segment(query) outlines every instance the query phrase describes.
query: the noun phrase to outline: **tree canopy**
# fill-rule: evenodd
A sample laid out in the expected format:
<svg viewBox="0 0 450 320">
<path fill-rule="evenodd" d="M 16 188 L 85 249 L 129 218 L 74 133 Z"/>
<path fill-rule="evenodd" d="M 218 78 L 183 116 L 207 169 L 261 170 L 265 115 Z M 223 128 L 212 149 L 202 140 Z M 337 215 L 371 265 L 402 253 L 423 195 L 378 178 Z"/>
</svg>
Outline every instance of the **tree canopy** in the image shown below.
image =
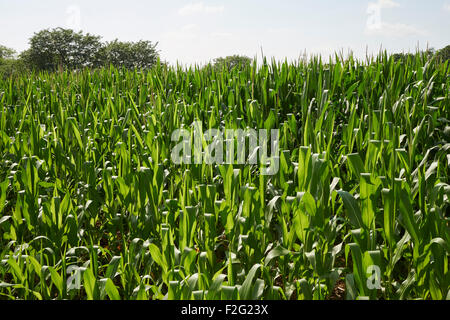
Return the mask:
<svg viewBox="0 0 450 320">
<path fill-rule="evenodd" d="M 13 59 L 16 53 L 17 52 L 13 49 L 6 47 L 2 45 L 0 45 L 0 60 L 2 60 Z"/>
<path fill-rule="evenodd" d="M 116 39 L 115 41 L 109 42 L 104 46 L 102 54 L 104 60 L 107 65 L 119 66 L 131 69 L 133 68 L 144 69 L 149 69 L 157 62 L 158 56 L 156 49 L 157 44 L 153 44 L 149 41 L 127 42 L 121 42 Z"/>
<path fill-rule="evenodd" d="M 117 40 L 105 43 L 101 43 L 101 37 L 81 32 L 76 32 L 70 29 L 56 28 L 43 30 L 34 34 L 30 41 L 30 48 L 21 54 L 21 57 L 31 69 L 53 71 L 60 69 L 68 69 L 93 68 L 112 65 L 117 67 L 134 68 L 150 68 L 155 64 L 158 58 L 158 53 L 156 49 L 156 44 L 153 44 L 149 41 L 127 42 L 121 42 Z"/>
<path fill-rule="evenodd" d="M 23 55 L 30 66 L 36 69 L 53 71 L 59 68 L 70 69 L 74 69 L 86 67 L 96 67 L 101 64 L 100 53 L 102 46 L 99 36 L 95 36 L 88 33 L 84 35 L 81 31 L 77 33 L 69 29 L 58 28 L 50 30 L 43 30 L 34 34 L 30 41 L 30 48 Z"/>
<path fill-rule="evenodd" d="M 218 70 L 225 68 L 229 70 L 230 70 L 236 67 L 240 68 L 244 68 L 252 63 L 252 59 L 246 56 L 236 55 L 231 55 L 233 56 L 221 57 L 214 59 L 214 67 Z"/>
<path fill-rule="evenodd" d="M 439 59 L 444 62 L 450 60 L 450 45 L 449 45 L 438 51 L 437 55 Z"/>
<path fill-rule="evenodd" d="M 0 77 L 8 77 L 13 74 L 16 74 L 24 70 L 25 70 L 23 62 L 21 59 L 16 59 L 16 50 L 0 45 Z"/>
</svg>

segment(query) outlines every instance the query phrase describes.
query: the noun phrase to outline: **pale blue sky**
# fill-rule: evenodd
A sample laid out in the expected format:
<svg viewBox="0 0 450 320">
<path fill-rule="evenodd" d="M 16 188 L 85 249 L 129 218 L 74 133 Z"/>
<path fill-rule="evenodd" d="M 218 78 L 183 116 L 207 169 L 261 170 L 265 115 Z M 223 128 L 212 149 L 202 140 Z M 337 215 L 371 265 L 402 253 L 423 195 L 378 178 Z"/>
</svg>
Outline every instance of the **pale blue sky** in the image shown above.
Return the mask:
<svg viewBox="0 0 450 320">
<path fill-rule="evenodd" d="M 32 1 L 28 0 L 0 0 L 0 43 L 20 51 L 27 48 L 29 38 L 38 30 L 56 27 L 69 27 L 102 36 L 105 41 L 116 39 L 135 41 L 142 39 L 158 42 L 162 58 L 172 63 L 204 63 L 216 57 L 234 54 L 244 54 L 252 57 L 260 54 L 262 48 L 266 56 L 294 60 L 303 53 L 328 55 L 341 49 L 346 53 L 350 48 L 359 57 L 364 58 L 367 46 L 369 53 L 377 52 L 381 46 L 391 52 L 414 51 L 418 46 L 440 48 L 450 44 L 450 0 L 342 0 L 338 1 L 324 0 L 280 0 L 276 1 L 260 0 L 186 0 L 149 1 L 139 0 L 116 1 L 112 0 L 73 0 L 69 1 L 55 0 Z"/>
</svg>

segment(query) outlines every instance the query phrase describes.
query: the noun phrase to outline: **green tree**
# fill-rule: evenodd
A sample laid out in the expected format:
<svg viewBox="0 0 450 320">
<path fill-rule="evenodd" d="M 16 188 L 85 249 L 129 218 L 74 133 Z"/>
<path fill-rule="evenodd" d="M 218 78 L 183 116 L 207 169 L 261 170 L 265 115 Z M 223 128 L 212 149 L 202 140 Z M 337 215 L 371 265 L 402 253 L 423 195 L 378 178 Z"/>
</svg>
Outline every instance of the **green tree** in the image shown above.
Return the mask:
<svg viewBox="0 0 450 320">
<path fill-rule="evenodd" d="M 228 70 L 230 70 L 236 67 L 240 68 L 244 68 L 248 66 L 252 63 L 252 59 L 246 56 L 236 55 L 232 55 L 234 56 L 221 57 L 214 59 L 213 67 L 217 69 L 215 70 L 221 70 L 224 68 Z"/>
<path fill-rule="evenodd" d="M 402 61 L 404 62 L 408 60 L 409 59 L 413 60 L 417 56 L 424 57 L 427 59 L 431 59 L 435 54 L 435 49 L 433 48 L 428 48 L 427 50 L 423 51 L 419 51 L 415 53 L 394 53 L 393 56 L 394 61 Z"/>
<path fill-rule="evenodd" d="M 16 58 L 16 50 L 0 45 L 0 76 L 4 78 L 9 77 L 12 75 L 20 74 L 21 72 L 25 71 L 25 67 L 22 60 Z"/>
<path fill-rule="evenodd" d="M 447 46 L 437 52 L 437 57 L 443 62 L 450 60 L 450 45 Z"/>
<path fill-rule="evenodd" d="M 106 65 L 113 65 L 117 67 L 123 67 L 129 69 L 137 68 L 138 69 L 148 69 L 155 65 L 159 56 L 158 52 L 156 49 L 157 43 L 153 44 L 149 41 L 127 42 L 122 42 L 117 40 L 107 43 L 103 49 L 102 58 Z"/>
<path fill-rule="evenodd" d="M 96 67 L 102 64 L 100 56 L 102 45 L 100 41 L 100 37 L 89 34 L 85 34 L 68 29 L 58 28 L 50 30 L 48 29 L 36 32 L 30 40 L 30 48 L 23 56 L 27 64 L 33 69 L 54 71 L 59 68 L 70 69 L 76 69 L 86 67 Z"/>
<path fill-rule="evenodd" d="M 16 53 L 17 52 L 13 49 L 6 47 L 2 45 L 0 45 L 0 62 L 9 59 L 13 59 Z"/>
</svg>

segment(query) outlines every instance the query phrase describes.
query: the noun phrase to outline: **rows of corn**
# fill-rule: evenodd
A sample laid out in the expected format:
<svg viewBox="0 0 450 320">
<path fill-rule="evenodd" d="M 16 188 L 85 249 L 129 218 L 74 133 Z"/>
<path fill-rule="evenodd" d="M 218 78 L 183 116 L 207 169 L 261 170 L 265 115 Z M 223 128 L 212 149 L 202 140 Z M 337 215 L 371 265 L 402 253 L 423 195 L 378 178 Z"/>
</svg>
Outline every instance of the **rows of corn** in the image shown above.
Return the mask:
<svg viewBox="0 0 450 320">
<path fill-rule="evenodd" d="M 450 240 L 449 213 L 450 139 L 449 66 L 418 55 L 401 62 L 383 54 L 364 63 L 351 58 L 326 61 L 317 58 L 296 63 L 265 61 L 240 69 L 218 71 L 211 67 L 189 68 L 158 66 L 146 72 L 109 69 L 32 75 L 0 80 L 0 299 L 406 299 L 450 299 Z M 280 129 L 279 171 L 273 176 L 263 176 L 257 164 L 174 164 L 171 160 L 173 130 L 192 127 L 193 121 L 201 121 L 203 129 Z"/>
</svg>

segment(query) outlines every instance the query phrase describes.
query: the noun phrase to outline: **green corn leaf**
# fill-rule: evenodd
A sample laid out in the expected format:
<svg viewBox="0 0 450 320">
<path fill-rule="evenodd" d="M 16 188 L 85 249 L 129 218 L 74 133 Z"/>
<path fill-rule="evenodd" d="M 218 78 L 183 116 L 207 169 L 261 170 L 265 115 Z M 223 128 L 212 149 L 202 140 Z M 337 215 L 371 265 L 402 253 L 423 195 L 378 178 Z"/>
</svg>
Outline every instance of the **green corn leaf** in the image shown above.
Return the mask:
<svg viewBox="0 0 450 320">
<path fill-rule="evenodd" d="M 351 224 L 356 228 L 363 228 L 364 224 L 362 218 L 362 214 L 358 205 L 358 204 L 351 194 L 345 191 L 340 190 L 342 191 L 337 191 L 340 196 L 343 202 L 346 209 L 347 214 Z"/>
<path fill-rule="evenodd" d="M 261 265 L 259 264 L 255 264 L 249 271 L 244 282 L 239 290 L 239 294 L 240 298 L 244 300 L 248 300 L 251 299 L 254 287 L 252 286 L 254 277 L 255 277 L 257 271 L 260 269 Z"/>
</svg>

